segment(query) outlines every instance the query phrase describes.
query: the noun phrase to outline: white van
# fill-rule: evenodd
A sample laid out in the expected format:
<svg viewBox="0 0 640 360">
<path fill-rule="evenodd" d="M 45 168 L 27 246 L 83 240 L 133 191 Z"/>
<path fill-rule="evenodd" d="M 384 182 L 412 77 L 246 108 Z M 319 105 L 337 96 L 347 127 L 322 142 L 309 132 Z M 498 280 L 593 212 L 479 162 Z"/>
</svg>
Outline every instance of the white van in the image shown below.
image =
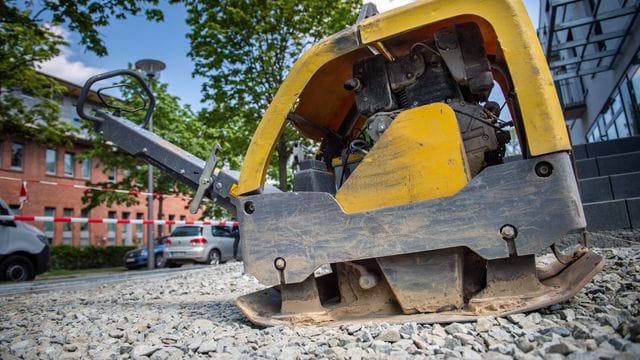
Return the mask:
<svg viewBox="0 0 640 360">
<path fill-rule="evenodd" d="M 49 270 L 51 266 L 49 245 L 46 236 L 38 229 L 28 224 L 18 221 L 14 221 L 0 220 L 0 280 L 20 281 L 31 280 L 37 275 Z M 13 215 L 6 203 L 0 198 L 0 215 Z"/>
</svg>

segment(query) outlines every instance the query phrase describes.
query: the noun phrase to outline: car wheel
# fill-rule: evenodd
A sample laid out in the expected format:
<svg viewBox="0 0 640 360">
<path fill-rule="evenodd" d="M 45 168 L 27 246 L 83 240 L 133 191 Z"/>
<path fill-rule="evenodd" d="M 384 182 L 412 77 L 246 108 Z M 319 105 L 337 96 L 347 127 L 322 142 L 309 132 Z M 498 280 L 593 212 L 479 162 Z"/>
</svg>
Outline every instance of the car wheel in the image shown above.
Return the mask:
<svg viewBox="0 0 640 360">
<path fill-rule="evenodd" d="M 207 264 L 213 265 L 217 265 L 220 264 L 221 260 L 220 254 L 219 251 L 214 249 L 213 251 L 212 249 L 207 258 Z"/>
<path fill-rule="evenodd" d="M 25 257 L 17 255 L 14 255 L 9 257 L 5 260 L 0 268 L 0 275 L 3 279 L 11 281 L 22 281 L 31 280 L 35 278 L 34 267 L 30 260 Z"/>
<path fill-rule="evenodd" d="M 154 260 L 156 269 L 163 268 L 166 266 L 166 263 L 163 255 L 159 254 L 157 255 L 156 255 Z"/>
</svg>

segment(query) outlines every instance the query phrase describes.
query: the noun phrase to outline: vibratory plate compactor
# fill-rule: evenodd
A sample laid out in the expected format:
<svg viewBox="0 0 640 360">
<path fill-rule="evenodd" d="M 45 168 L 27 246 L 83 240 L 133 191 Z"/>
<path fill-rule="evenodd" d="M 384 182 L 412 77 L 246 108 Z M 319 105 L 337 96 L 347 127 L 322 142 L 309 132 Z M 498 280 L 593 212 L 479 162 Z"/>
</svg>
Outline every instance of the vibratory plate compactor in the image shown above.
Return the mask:
<svg viewBox="0 0 640 360">
<path fill-rule="evenodd" d="M 520 0 L 428 0 L 379 14 L 374 7 L 366 4 L 356 24 L 316 44 L 300 57 L 270 104 L 249 146 L 241 172 L 215 169 L 217 145 L 206 162 L 179 149 L 129 121 L 101 110 L 89 115 L 84 106 L 93 83 L 117 75 L 134 75 L 151 96 L 139 75 L 123 69 L 88 79 L 78 104 L 79 115 L 94 122 L 98 131 L 121 148 L 146 160 L 197 190 L 191 210 L 197 210 L 201 199 L 208 196 L 238 215 L 245 271 L 269 288 L 240 297 L 236 304 L 252 322 L 261 325 L 371 321 L 400 322 L 454 322 L 531 310 L 569 299 L 603 267 L 603 258 L 587 249 L 584 236 L 562 251 L 556 245 L 566 234 L 584 234 L 586 224 L 577 185 L 570 144 L 556 92 L 538 40 Z M 282 192 L 265 183 L 266 173 L 274 149 L 287 122 L 319 146 L 313 157 L 301 161 L 290 192 Z M 555 264 L 537 268 L 535 256 L 548 250 L 555 255 Z M 503 162 L 506 147 L 521 149 L 522 160 Z M 504 93 L 506 106 L 489 100 L 492 90 Z M 146 116 L 153 111 L 153 96 Z"/>
</svg>

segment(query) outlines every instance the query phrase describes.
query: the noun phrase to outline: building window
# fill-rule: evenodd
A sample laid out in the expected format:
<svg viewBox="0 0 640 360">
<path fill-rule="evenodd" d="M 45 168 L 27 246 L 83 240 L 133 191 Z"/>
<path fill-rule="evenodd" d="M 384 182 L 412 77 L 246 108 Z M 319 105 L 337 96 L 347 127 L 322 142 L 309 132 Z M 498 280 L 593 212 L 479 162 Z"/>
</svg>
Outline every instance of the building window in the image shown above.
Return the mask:
<svg viewBox="0 0 640 360">
<path fill-rule="evenodd" d="M 74 154 L 72 153 L 66 152 L 64 155 L 64 175 L 66 176 L 73 177 L 74 175 Z"/>
<path fill-rule="evenodd" d="M 44 224 L 44 230 L 45 232 L 49 232 L 53 235 L 54 224 L 53 221 L 46 221 Z M 44 208 L 44 216 L 48 216 L 52 217 L 56 216 L 56 208 L 46 208 L 48 207 Z"/>
<path fill-rule="evenodd" d="M 55 223 L 50 221 L 48 221 L 44 223 L 43 231 L 48 238 L 53 238 L 54 236 Z M 55 215 L 55 211 L 56 209 L 52 207 L 45 207 L 44 210 L 44 216 L 50 217 L 54 217 Z"/>
<path fill-rule="evenodd" d="M 16 170 L 23 170 L 24 160 L 24 145 L 19 143 L 12 143 L 11 150 L 11 169 Z"/>
<path fill-rule="evenodd" d="M 587 142 L 594 142 L 610 140 L 631 136 L 633 135 L 633 130 L 631 126 L 633 122 L 627 115 L 623 103 L 621 91 L 626 87 L 626 81 L 615 89 L 610 99 L 596 119 L 593 123 L 586 136 Z"/>
<path fill-rule="evenodd" d="M 73 238 L 72 229 L 72 223 L 68 222 L 64 222 L 66 223 L 63 223 L 63 244 L 66 245 L 72 245 L 72 236 Z M 73 217 L 74 215 L 74 210 L 71 208 L 64 208 L 63 211 L 63 217 Z"/>
<path fill-rule="evenodd" d="M 116 168 L 112 168 L 112 169 L 107 170 L 108 181 L 114 183 L 116 182 L 116 174 L 117 170 Z"/>
<path fill-rule="evenodd" d="M 86 179 L 90 179 L 91 173 L 91 159 L 83 159 L 82 162 L 82 178 Z"/>
<path fill-rule="evenodd" d="M 113 247 L 116 243 L 116 224 L 110 222 L 107 226 L 107 237 L 108 245 Z M 117 216 L 115 211 L 109 211 L 108 214 L 108 218 L 111 219 L 116 219 L 116 215 Z"/>
<path fill-rule="evenodd" d="M 89 224 L 87 223 L 81 223 L 80 228 L 80 245 L 83 246 L 88 246 L 90 237 L 89 234 Z M 82 209 L 80 215 L 80 217 L 85 218 L 89 218 L 90 216 L 90 211 L 86 209 Z"/>
<path fill-rule="evenodd" d="M 51 175 L 56 175 L 57 151 L 54 149 L 47 148 L 45 154 L 45 156 L 46 174 Z"/>
<path fill-rule="evenodd" d="M 144 225 L 142 224 L 136 224 L 135 229 L 136 232 L 135 237 L 136 241 L 136 245 L 140 245 L 144 243 L 143 238 L 144 235 L 143 230 Z M 139 220 L 143 220 L 144 218 L 144 214 L 142 213 L 136 213 L 136 219 Z"/>
<path fill-rule="evenodd" d="M 21 215 L 21 212 L 20 205 L 12 204 L 10 204 L 9 207 L 14 215 Z"/>
<path fill-rule="evenodd" d="M 168 217 L 169 220 L 171 221 L 175 221 L 175 215 L 170 214 Z M 175 227 L 175 225 L 169 225 L 169 233 L 171 233 Z"/>
</svg>

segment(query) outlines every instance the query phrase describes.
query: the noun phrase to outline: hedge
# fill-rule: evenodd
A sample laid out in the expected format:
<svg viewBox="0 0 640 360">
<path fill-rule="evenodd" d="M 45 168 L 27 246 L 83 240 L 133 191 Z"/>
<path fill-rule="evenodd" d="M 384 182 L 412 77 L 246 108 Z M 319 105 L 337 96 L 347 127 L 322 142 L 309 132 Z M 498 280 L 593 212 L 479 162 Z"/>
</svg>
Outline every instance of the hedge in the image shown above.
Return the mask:
<svg viewBox="0 0 640 360">
<path fill-rule="evenodd" d="M 76 247 L 68 245 L 57 245 L 51 247 L 51 257 L 52 269 L 64 269 L 69 270 L 113 267 L 122 266 L 125 253 L 137 248 L 133 246 L 114 246 L 102 247 L 98 246 Z"/>
</svg>

